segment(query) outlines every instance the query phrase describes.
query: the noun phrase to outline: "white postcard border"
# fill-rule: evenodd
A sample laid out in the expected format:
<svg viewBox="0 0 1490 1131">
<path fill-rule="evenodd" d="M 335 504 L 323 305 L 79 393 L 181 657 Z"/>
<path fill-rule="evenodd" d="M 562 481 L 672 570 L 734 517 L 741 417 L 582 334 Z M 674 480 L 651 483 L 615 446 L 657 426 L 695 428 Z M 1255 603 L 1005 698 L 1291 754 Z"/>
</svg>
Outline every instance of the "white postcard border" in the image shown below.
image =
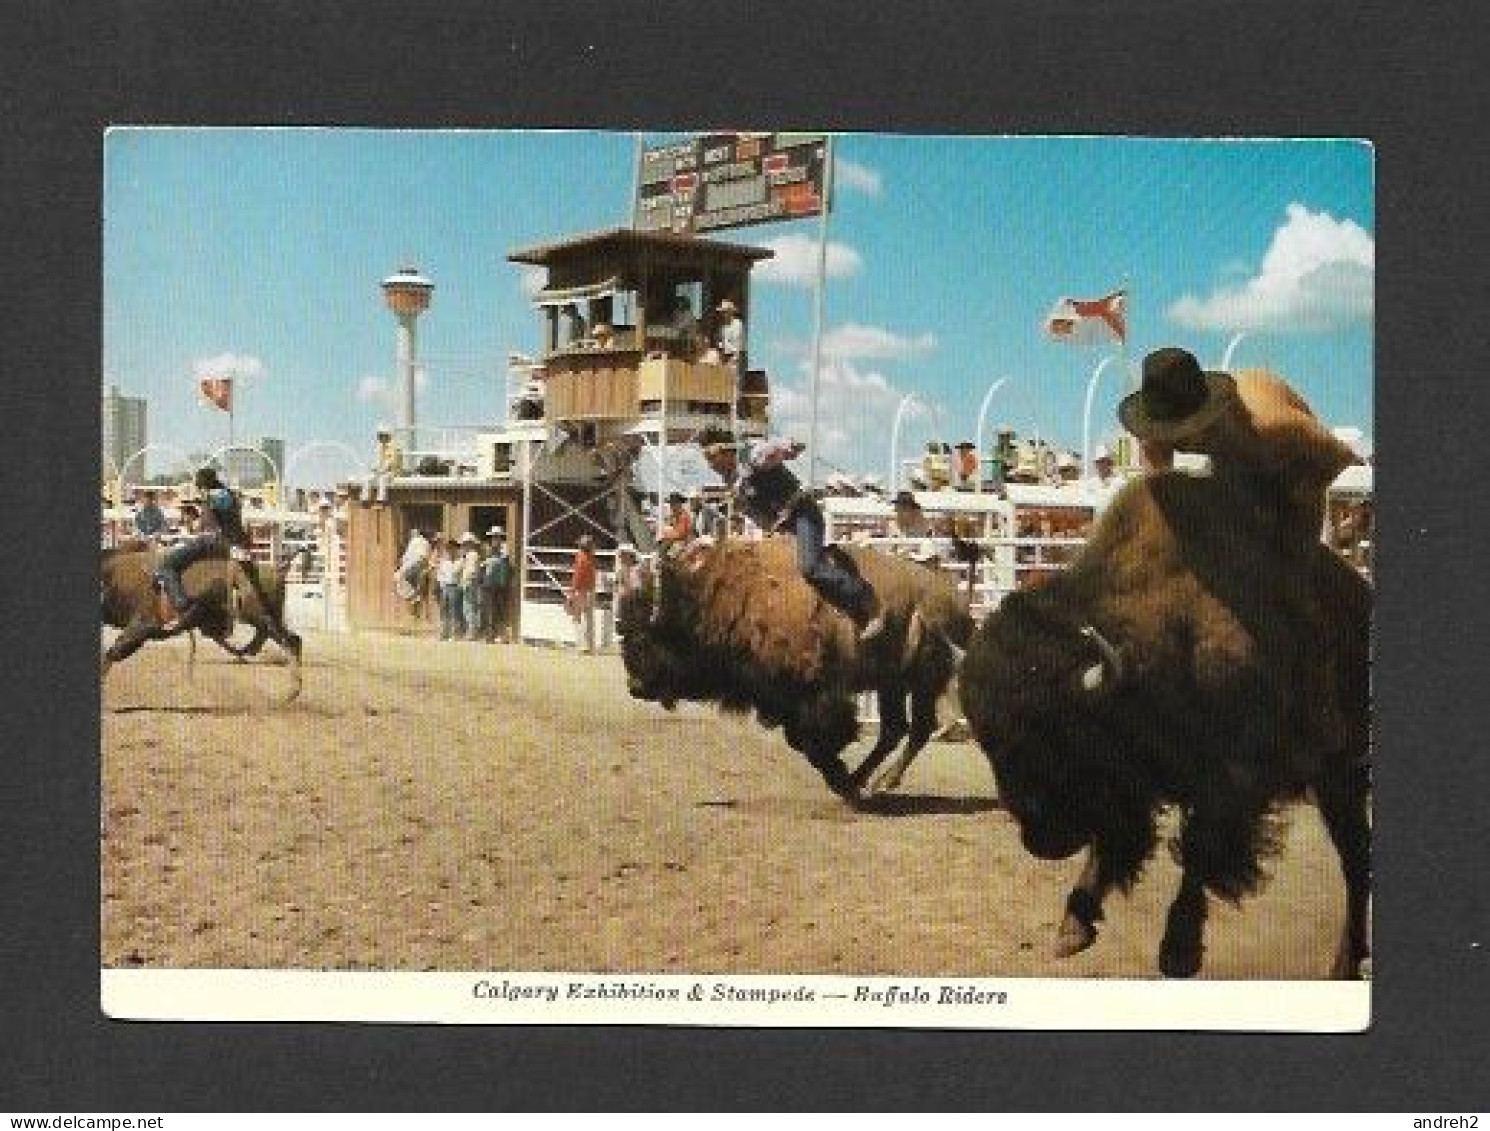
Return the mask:
<svg viewBox="0 0 1490 1131">
<path fill-rule="evenodd" d="M 1132 1031 L 1157 1030 L 1347 1033 L 1364 1031 L 1371 1025 L 1370 982 L 885 977 L 461 972 L 337 972 L 222 969 L 105 969 L 101 971 L 101 1007 L 111 1018 L 156 1021 L 258 1021 L 552 1025 L 653 1025 L 786 1028 L 862 1028 Z"/>
</svg>

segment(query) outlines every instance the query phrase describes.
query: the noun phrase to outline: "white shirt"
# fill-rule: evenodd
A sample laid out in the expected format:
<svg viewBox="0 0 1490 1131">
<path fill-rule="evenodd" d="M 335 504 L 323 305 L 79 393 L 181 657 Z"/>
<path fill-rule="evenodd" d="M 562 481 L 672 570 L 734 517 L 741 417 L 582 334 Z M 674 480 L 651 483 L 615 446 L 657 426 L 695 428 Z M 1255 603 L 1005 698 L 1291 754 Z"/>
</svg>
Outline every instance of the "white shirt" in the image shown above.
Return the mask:
<svg viewBox="0 0 1490 1131">
<path fill-rule="evenodd" d="M 463 554 L 460 560 L 459 580 L 462 585 L 468 587 L 477 583 L 480 571 L 480 554 L 474 549 L 467 549 Z"/>
<path fill-rule="evenodd" d="M 400 562 L 400 568 L 405 570 L 416 564 L 426 561 L 430 552 L 430 545 L 427 539 L 417 533 L 412 536 Z"/>
<path fill-rule="evenodd" d="M 729 320 L 723 323 L 719 330 L 719 347 L 722 353 L 729 357 L 737 357 L 743 349 L 744 323 L 736 316 L 732 316 Z"/>
</svg>

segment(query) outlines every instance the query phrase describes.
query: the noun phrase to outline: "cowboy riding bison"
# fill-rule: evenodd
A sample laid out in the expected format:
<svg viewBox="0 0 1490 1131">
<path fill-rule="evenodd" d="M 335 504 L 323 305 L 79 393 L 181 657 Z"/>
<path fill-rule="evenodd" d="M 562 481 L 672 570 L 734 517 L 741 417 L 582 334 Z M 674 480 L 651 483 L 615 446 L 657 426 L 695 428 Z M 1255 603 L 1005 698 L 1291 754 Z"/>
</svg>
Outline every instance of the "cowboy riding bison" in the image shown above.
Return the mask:
<svg viewBox="0 0 1490 1131">
<path fill-rule="evenodd" d="M 1369 955 L 1369 586 L 1319 539 L 1326 486 L 1353 455 L 1320 426 L 1297 395 L 1273 375 L 1205 373 L 1185 351 L 1163 350 L 1145 359 L 1142 390 L 1125 399 L 1119 417 L 1142 442 L 1151 471 L 1117 495 L 1076 561 L 1047 584 L 1010 595 L 978 630 L 961 670 L 961 696 L 967 719 L 990 760 L 1002 798 L 1032 855 L 1053 860 L 1089 850 L 1083 874 L 1068 897 L 1057 950 L 1068 955 L 1093 944 L 1107 892 L 1132 888 L 1156 846 L 1156 816 L 1168 804 L 1180 808 L 1181 827 L 1173 847 L 1183 872 L 1179 891 L 1169 910 L 1157 964 L 1165 976 L 1192 976 L 1201 965 L 1207 892 L 1236 903 L 1264 880 L 1262 859 L 1279 848 L 1277 806 L 1312 793 L 1341 861 L 1347 896 L 1346 922 L 1332 973 L 1354 977 Z M 1208 454 L 1210 475 L 1189 475 L 1168 468 L 1174 449 Z"/>
<path fill-rule="evenodd" d="M 938 571 L 861 548 L 833 549 L 839 569 L 852 570 L 875 589 L 884 626 L 872 641 L 863 641 L 854 623 L 823 600 L 798 574 L 791 540 L 771 538 L 761 541 L 695 545 L 675 559 L 660 562 L 656 581 L 621 601 L 617 621 L 631 695 L 673 709 L 680 700 L 716 702 L 726 711 L 755 714 L 766 727 L 782 726 L 788 743 L 806 756 L 836 794 L 854 803 L 873 773 L 908 735 L 909 743 L 887 776 L 897 779 L 936 729 L 936 703 L 955 672 L 954 649 L 966 646 L 973 624 L 950 579 Z M 858 736 L 855 693 L 870 690 L 877 694 L 880 718 L 879 741 L 851 774 L 839 755 Z"/>
<path fill-rule="evenodd" d="M 162 553 L 152 547 L 105 550 L 99 566 L 102 623 L 123 630 L 104 654 L 100 673 L 106 677 L 113 663 L 127 658 L 147 642 L 198 630 L 240 659 L 257 654 L 266 639 L 273 639 L 291 660 L 292 686 L 287 702 L 300 693 L 301 640 L 283 624 L 285 580 L 294 558 L 289 559 L 275 571 L 245 560 L 248 541 L 236 495 L 218 480 L 214 469 L 204 468 L 197 474 L 196 485 L 207 492 L 199 531 L 180 545 Z M 255 636 L 243 647 L 232 645 L 231 634 L 240 620 L 253 626 Z"/>
</svg>

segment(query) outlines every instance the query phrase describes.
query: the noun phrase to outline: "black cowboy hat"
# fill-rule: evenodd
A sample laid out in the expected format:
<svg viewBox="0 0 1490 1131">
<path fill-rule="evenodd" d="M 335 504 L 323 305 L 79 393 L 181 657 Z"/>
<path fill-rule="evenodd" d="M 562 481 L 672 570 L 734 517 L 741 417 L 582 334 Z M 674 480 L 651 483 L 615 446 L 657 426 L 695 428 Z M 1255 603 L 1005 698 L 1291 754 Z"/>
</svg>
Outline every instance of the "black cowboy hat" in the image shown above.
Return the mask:
<svg viewBox="0 0 1490 1131">
<path fill-rule="evenodd" d="M 920 507 L 912 492 L 905 490 L 901 490 L 894 496 L 893 505 L 897 507 L 903 506 L 912 507 Z"/>
<path fill-rule="evenodd" d="M 714 425 L 708 425 L 697 435 L 697 442 L 702 449 L 707 450 L 711 448 L 722 447 L 734 448 L 736 440 L 733 432 L 725 428 Z"/>
<path fill-rule="evenodd" d="M 1154 351 L 1143 359 L 1141 390 L 1124 398 L 1118 408 L 1119 420 L 1128 431 L 1141 439 L 1173 443 L 1201 431 L 1221 415 L 1236 386 L 1228 373 L 1202 370 L 1194 355 L 1180 348 L 1169 347 Z"/>
<path fill-rule="evenodd" d="M 682 493 L 674 491 L 667 496 L 667 501 L 671 504 L 680 505 L 686 503 L 686 498 Z"/>
</svg>

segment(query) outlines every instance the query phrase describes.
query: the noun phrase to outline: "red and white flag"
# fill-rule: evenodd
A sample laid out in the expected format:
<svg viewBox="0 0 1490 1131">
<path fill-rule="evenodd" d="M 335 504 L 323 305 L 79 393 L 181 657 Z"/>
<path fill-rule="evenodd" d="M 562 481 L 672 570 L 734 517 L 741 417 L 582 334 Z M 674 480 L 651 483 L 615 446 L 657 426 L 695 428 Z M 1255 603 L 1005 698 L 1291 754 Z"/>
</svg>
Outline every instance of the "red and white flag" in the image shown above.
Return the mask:
<svg viewBox="0 0 1490 1131">
<path fill-rule="evenodd" d="M 232 377 L 213 377 L 209 376 L 199 379 L 199 393 L 203 400 L 226 412 L 232 412 Z"/>
<path fill-rule="evenodd" d="M 1127 332 L 1126 317 L 1126 292 L 1116 291 L 1096 300 L 1060 299 L 1045 320 L 1045 333 L 1053 340 L 1082 345 L 1091 345 L 1125 341 Z"/>
</svg>

